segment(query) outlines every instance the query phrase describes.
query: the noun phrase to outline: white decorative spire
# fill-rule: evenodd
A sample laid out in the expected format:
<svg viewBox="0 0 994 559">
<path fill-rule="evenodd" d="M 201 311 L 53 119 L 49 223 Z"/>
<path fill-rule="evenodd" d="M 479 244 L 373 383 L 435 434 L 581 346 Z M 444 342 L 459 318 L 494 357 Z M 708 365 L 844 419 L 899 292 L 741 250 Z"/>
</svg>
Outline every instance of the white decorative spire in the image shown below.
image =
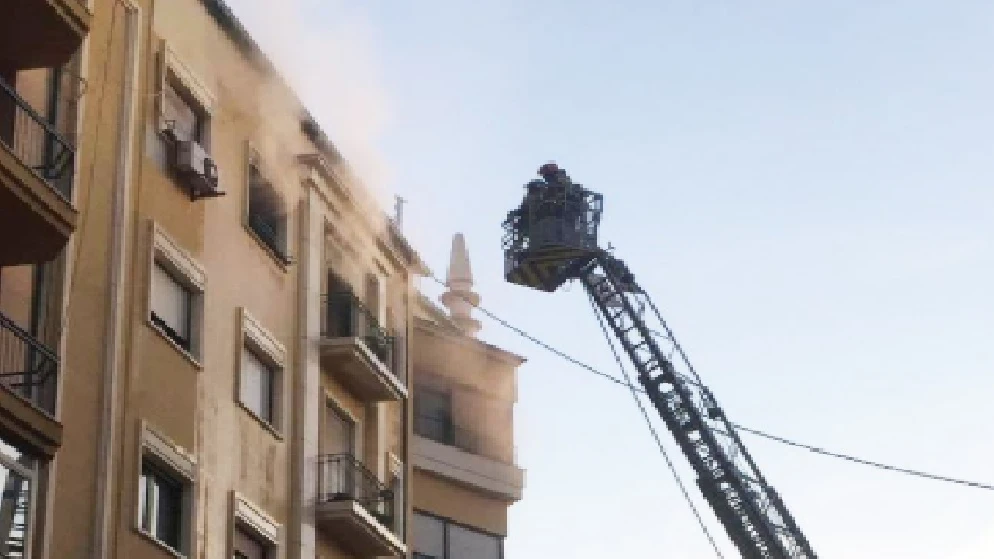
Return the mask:
<svg viewBox="0 0 994 559">
<path fill-rule="evenodd" d="M 473 286 L 473 279 L 468 252 L 463 234 L 458 232 L 453 238 L 449 266 L 446 279 L 446 285 L 449 289 L 439 298 L 442 303 L 449 311 L 450 316 L 457 326 L 468 335 L 473 336 L 482 328 L 480 322 L 472 317 L 472 311 L 474 306 L 479 304 L 480 296 L 472 290 Z"/>
</svg>

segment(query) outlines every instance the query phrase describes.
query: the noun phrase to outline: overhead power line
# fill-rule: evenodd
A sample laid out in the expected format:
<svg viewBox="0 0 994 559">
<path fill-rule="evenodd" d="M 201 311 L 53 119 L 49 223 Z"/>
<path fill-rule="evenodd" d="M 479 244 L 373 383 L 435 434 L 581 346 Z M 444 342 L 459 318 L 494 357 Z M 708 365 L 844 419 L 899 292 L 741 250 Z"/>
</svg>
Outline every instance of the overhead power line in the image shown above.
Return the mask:
<svg viewBox="0 0 994 559">
<path fill-rule="evenodd" d="M 877 462 L 799 442 L 735 423 L 729 422 L 735 429 L 759 437 L 793 447 L 807 450 L 813 453 L 875 468 L 921 478 L 944 482 L 984 490 L 994 491 L 994 484 L 954 478 Z M 628 383 L 612 375 L 599 370 L 532 335 L 472 301 L 465 299 L 471 305 L 493 321 L 555 355 L 591 373 L 624 387 L 630 387 Z M 429 271 L 428 277 L 443 287 L 446 283 Z M 644 390 L 638 387 L 631 386 L 636 392 L 644 394 Z"/>
<path fill-rule="evenodd" d="M 649 414 L 642 400 L 639 396 L 639 391 L 632 381 L 616 348 L 602 316 L 598 312 L 592 296 L 588 294 L 593 312 L 604 337 L 632 395 L 658 448 L 673 476 L 676 483 L 698 523 L 702 531 L 719 558 L 724 559 L 723 555 L 696 505 L 690 495 L 665 447 L 657 430 L 652 422 Z"/>
</svg>

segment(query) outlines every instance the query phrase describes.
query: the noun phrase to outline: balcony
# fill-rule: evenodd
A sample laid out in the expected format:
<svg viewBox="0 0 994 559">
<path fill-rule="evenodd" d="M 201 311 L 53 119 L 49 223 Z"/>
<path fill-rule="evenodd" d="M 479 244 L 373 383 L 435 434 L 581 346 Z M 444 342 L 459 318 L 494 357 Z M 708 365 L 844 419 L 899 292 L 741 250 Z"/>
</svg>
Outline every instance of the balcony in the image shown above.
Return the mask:
<svg viewBox="0 0 994 559">
<path fill-rule="evenodd" d="M 403 366 L 400 349 L 401 338 L 391 336 L 387 330 L 380 326 L 370 311 L 351 292 L 340 292 L 327 295 L 323 298 L 323 308 L 320 346 L 322 366 L 342 382 L 358 397 L 368 402 L 391 401 L 407 398 L 407 391 L 403 383 Z"/>
<path fill-rule="evenodd" d="M 492 451 L 493 441 L 488 441 L 478 433 L 455 425 L 450 419 L 415 414 L 412 453 L 414 467 L 491 496 L 513 502 L 521 499 L 524 483 L 524 472 L 514 464 L 502 461 L 494 454 L 486 452 L 487 441 Z"/>
<path fill-rule="evenodd" d="M 319 528 L 332 537 L 350 552 L 358 556 L 380 557 L 385 556 L 402 556 L 406 551 L 405 546 L 391 530 L 394 523 L 394 493 L 384 485 L 353 456 L 345 454 L 320 456 L 318 460 L 318 492 L 316 506 L 316 515 Z"/>
<path fill-rule="evenodd" d="M 59 363 L 57 355 L 7 317 L 0 312 L 0 427 L 12 436 L 32 446 L 45 455 L 52 455 L 61 443 L 61 425 L 54 419 Z"/>
<path fill-rule="evenodd" d="M 0 266 L 50 261 L 56 257 L 66 244 L 75 227 L 77 214 L 70 202 L 71 194 L 74 153 L 73 147 L 6 82 L 0 79 Z"/>
<path fill-rule="evenodd" d="M 0 66 L 14 70 L 58 66 L 66 62 L 79 48 L 90 27 L 91 15 L 82 0 L 2 0 L 0 4 Z"/>
</svg>

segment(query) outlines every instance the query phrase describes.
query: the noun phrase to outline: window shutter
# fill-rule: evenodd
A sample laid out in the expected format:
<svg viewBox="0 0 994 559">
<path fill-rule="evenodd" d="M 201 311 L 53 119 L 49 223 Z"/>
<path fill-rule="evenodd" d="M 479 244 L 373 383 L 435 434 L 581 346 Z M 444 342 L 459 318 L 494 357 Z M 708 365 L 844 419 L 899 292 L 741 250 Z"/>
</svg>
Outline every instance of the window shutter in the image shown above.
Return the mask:
<svg viewBox="0 0 994 559">
<path fill-rule="evenodd" d="M 186 340 L 190 340 L 190 295 L 185 288 L 176 281 L 160 264 L 156 263 L 152 273 L 152 312 L 177 334 Z"/>
</svg>

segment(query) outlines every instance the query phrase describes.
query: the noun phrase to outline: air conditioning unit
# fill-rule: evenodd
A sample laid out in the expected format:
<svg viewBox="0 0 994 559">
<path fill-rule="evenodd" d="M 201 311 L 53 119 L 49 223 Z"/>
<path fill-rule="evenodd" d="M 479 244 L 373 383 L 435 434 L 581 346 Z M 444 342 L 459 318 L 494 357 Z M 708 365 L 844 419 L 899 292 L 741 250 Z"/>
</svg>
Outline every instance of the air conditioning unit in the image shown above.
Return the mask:
<svg viewBox="0 0 994 559">
<path fill-rule="evenodd" d="M 211 197 L 225 195 L 218 188 L 219 183 L 217 166 L 214 161 L 207 153 L 200 144 L 194 141 L 178 141 L 175 145 L 175 170 L 180 179 L 186 184 L 194 200 L 205 197 Z"/>
</svg>

